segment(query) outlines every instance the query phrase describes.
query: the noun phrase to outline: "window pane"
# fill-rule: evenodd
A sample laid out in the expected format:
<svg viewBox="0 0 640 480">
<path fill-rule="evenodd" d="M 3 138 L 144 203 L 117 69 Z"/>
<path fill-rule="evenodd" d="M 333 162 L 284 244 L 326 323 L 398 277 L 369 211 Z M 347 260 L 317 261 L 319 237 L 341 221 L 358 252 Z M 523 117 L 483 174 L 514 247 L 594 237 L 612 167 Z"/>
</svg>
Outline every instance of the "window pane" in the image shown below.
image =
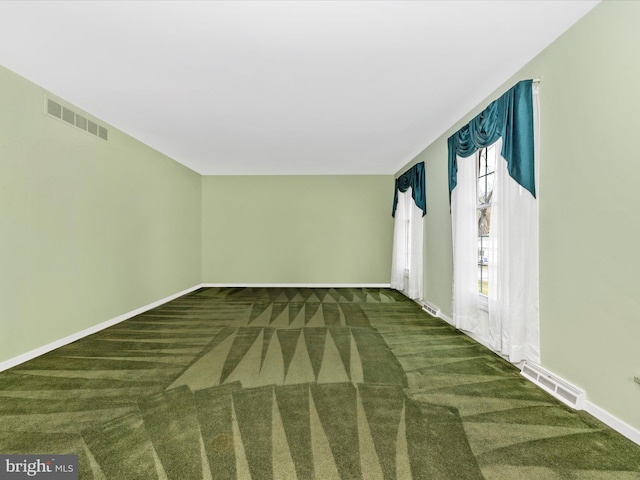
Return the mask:
<svg viewBox="0 0 640 480">
<path fill-rule="evenodd" d="M 478 205 L 488 204 L 491 202 L 493 193 L 494 183 L 495 174 L 489 174 L 479 178 L 477 186 L 477 194 L 478 196 L 477 201 Z"/>
<path fill-rule="evenodd" d="M 411 248 L 411 242 L 410 238 L 411 226 L 411 222 L 408 218 L 405 223 L 405 250 L 406 254 L 405 257 L 405 270 L 410 270 Z"/>
<path fill-rule="evenodd" d="M 484 149 L 482 149 L 477 152 L 478 170 L 478 178 L 485 175 L 487 173 L 486 168 L 486 154 Z"/>
<path fill-rule="evenodd" d="M 488 265 L 490 255 L 489 248 L 489 241 L 488 237 L 478 237 L 478 265 Z"/>
<path fill-rule="evenodd" d="M 477 208 L 478 237 L 483 236 L 488 236 L 490 232 L 490 226 L 491 206 L 484 208 Z"/>
<path fill-rule="evenodd" d="M 485 201 L 486 195 L 486 183 L 485 178 L 487 177 L 479 177 L 477 183 L 477 203 L 478 205 L 482 205 L 487 202 Z"/>
<path fill-rule="evenodd" d="M 487 165 L 486 171 L 487 173 L 491 173 L 495 171 L 496 165 L 496 151 L 495 146 L 492 146 L 487 149 L 487 157 L 486 161 Z"/>
<path fill-rule="evenodd" d="M 493 260 L 493 250 L 490 249 L 490 237 L 491 204 L 494 188 L 496 161 L 496 150 L 494 146 L 478 151 L 477 205 L 477 236 L 478 250 L 477 271 L 478 293 L 488 295 L 489 288 L 488 281 L 488 270 L 489 262 Z"/>
<path fill-rule="evenodd" d="M 488 269 L 487 265 L 478 265 L 478 292 L 488 296 L 488 274 L 487 269 Z"/>
<path fill-rule="evenodd" d="M 478 236 L 478 292 L 481 293 L 487 294 L 488 290 L 488 256 L 489 254 L 487 249 L 488 243 L 488 236 Z"/>
<path fill-rule="evenodd" d="M 493 193 L 495 174 L 494 173 L 490 174 L 489 174 L 485 177 L 486 181 L 486 185 L 484 203 L 490 204 L 489 203 L 491 202 Z"/>
</svg>

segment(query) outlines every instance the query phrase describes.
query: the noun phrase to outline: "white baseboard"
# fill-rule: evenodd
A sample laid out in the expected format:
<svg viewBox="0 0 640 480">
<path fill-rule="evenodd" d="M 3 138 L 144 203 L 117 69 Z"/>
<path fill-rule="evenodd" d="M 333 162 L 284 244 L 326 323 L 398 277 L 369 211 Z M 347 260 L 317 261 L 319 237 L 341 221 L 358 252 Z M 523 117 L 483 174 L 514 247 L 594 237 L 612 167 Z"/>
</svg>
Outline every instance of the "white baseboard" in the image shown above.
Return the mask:
<svg viewBox="0 0 640 480">
<path fill-rule="evenodd" d="M 603 409 L 587 400 L 585 403 L 585 411 L 604 423 L 624 436 L 639 445 L 640 445 L 640 431 L 634 428 Z"/>
<path fill-rule="evenodd" d="M 312 288 L 390 288 L 390 283 L 372 283 L 363 284 L 359 283 L 351 284 L 300 283 L 204 283 L 199 286 L 202 287 L 218 287 L 241 288 Z"/>
<path fill-rule="evenodd" d="M 389 288 L 390 284 L 284 284 L 258 284 L 246 283 L 240 284 L 226 283 L 222 284 L 206 283 L 202 283 L 144 306 L 78 332 L 2 362 L 0 362 L 0 372 L 16 366 L 51 351 L 126 320 L 203 287 L 280 287 L 303 288 Z"/>
<path fill-rule="evenodd" d="M 611 428 L 640 446 L 640 431 L 634 428 L 588 400 L 584 402 L 584 410 L 591 415 L 604 423 Z M 486 340 L 476 335 L 459 330 L 463 333 L 491 350 Z M 442 309 L 437 316 L 446 322 L 455 327 L 453 320 L 442 313 Z M 425 301 L 418 300 L 417 302 L 422 306 Z M 436 306 L 430 302 L 432 306 Z"/>
<path fill-rule="evenodd" d="M 440 318 L 446 321 L 450 325 L 455 327 L 453 320 L 449 317 L 443 314 L 441 310 L 440 312 L 439 317 Z"/>
<path fill-rule="evenodd" d="M 44 354 L 85 337 L 152 309 L 186 294 L 196 290 L 202 286 L 200 284 L 164 298 L 144 306 L 78 332 L 35 349 L 7 360 L 0 363 L 0 372 L 16 366 Z"/>
<path fill-rule="evenodd" d="M 419 305 L 423 306 L 428 304 L 429 305 L 433 308 L 439 311 L 437 317 L 440 318 L 444 320 L 451 325 L 454 326 L 453 320 L 444 314 L 443 313 L 441 309 L 435 304 L 427 300 L 413 300 L 416 301 Z"/>
</svg>

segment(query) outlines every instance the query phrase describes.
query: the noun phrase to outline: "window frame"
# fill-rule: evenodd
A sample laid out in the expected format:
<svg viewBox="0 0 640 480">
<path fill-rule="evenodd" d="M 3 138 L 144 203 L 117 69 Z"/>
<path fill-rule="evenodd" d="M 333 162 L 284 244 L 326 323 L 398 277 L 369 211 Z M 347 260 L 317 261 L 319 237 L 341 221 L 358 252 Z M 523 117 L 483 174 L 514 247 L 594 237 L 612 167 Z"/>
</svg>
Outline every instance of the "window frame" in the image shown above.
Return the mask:
<svg viewBox="0 0 640 480">
<path fill-rule="evenodd" d="M 488 255 L 485 255 L 486 251 L 484 247 L 488 243 L 491 221 L 490 211 L 491 207 L 495 181 L 489 183 L 489 179 L 495 179 L 497 157 L 494 144 L 480 149 L 475 153 L 476 173 L 476 217 L 478 220 L 476 240 L 477 238 L 478 252 L 477 264 L 478 270 L 478 295 L 480 308 L 484 310 L 488 310 Z M 483 217 L 480 211 L 484 211 L 484 218 L 487 222 L 488 227 L 486 235 L 481 234 L 480 222 Z M 479 187 L 483 181 L 484 185 L 485 198 L 483 198 L 481 204 L 481 191 Z M 487 294 L 483 292 L 483 283 L 485 283 L 485 269 L 486 273 Z M 487 199 L 486 192 L 491 191 Z M 489 210 L 488 216 L 485 212 Z M 487 257 L 487 262 L 483 261 Z M 490 154 L 492 158 L 490 163 Z"/>
</svg>

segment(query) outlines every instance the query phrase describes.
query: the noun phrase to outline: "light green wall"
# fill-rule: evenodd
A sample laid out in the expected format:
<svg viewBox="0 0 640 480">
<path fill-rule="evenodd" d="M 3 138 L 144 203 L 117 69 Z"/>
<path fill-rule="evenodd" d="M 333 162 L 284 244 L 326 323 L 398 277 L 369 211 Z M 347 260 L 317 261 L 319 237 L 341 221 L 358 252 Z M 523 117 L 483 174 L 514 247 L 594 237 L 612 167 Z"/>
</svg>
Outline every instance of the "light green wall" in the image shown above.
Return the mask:
<svg viewBox="0 0 640 480">
<path fill-rule="evenodd" d="M 453 261 L 451 222 L 449 203 L 447 161 L 447 147 L 445 138 L 444 142 L 439 139 L 418 155 L 412 163 L 425 162 L 426 199 L 428 212 L 424 219 L 424 299 L 436 306 L 441 308 L 444 314 L 451 318 L 452 281 L 453 277 L 452 265 Z M 397 173 L 402 174 L 409 165 Z"/>
<path fill-rule="evenodd" d="M 640 2 L 606 1 L 598 6 L 429 147 L 415 161 L 426 160 L 428 215 L 425 223 L 426 249 L 425 298 L 440 306 L 447 315 L 451 314 L 451 283 L 452 273 L 449 207 L 447 193 L 446 138 L 517 81 L 526 78 L 540 78 L 541 126 L 540 242 L 540 310 L 542 365 L 588 391 L 587 399 L 635 428 L 640 430 L 640 386 L 633 382 L 633 375 L 640 375 L 640 257 L 638 253 L 640 234 L 640 164 L 635 148 L 640 122 L 640 64 L 637 60 L 640 43 Z"/>
<path fill-rule="evenodd" d="M 0 363 L 203 282 L 229 283 L 389 283 L 392 224 L 390 213 L 393 189 L 393 176 L 225 177 L 203 177 L 110 126 L 107 142 L 44 114 L 45 90 L 0 66 L 0 291 Z"/>
<path fill-rule="evenodd" d="M 203 282 L 210 283 L 389 283 L 392 236 L 392 222 L 393 176 L 203 176 Z"/>
<path fill-rule="evenodd" d="M 201 187 L 200 176 L 112 127 L 107 142 L 44 114 L 44 90 L 0 66 L 0 362 L 11 358 L 198 284 L 201 278 L 200 231 Z"/>
</svg>

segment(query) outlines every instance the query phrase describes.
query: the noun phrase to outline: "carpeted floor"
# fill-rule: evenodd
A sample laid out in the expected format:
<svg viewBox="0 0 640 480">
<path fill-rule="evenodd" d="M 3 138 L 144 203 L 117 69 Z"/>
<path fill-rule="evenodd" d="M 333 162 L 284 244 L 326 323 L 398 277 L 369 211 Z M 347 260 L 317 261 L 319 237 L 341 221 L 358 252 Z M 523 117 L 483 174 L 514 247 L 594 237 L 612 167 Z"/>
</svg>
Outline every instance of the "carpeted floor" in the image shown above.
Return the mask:
<svg viewBox="0 0 640 480">
<path fill-rule="evenodd" d="M 582 411 L 576 413 L 521 377 L 514 367 L 394 291 L 385 289 L 298 289 L 204 288 L 0 374 L 0 453 L 78 453 L 81 479 L 146 479 L 456 479 L 640 479 L 640 448 Z"/>
</svg>

